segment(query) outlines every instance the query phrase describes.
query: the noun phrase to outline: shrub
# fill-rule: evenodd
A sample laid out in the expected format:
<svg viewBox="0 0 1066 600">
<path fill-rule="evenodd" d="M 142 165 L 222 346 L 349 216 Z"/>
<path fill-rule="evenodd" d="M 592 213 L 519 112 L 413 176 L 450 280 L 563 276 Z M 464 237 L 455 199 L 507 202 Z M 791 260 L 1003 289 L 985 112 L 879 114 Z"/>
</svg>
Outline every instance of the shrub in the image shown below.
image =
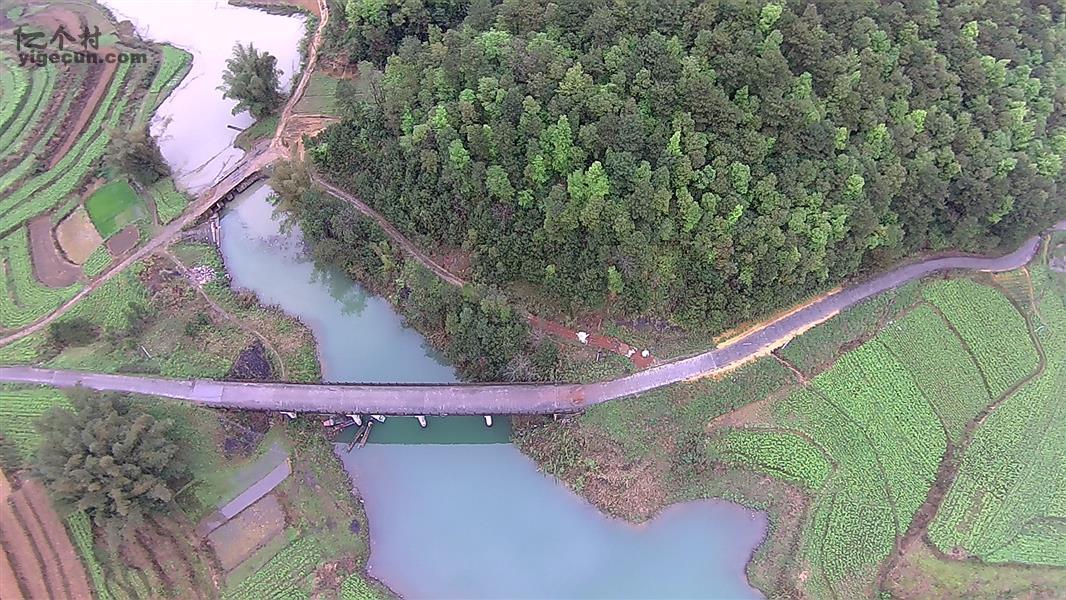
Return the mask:
<svg viewBox="0 0 1066 600">
<path fill-rule="evenodd" d="M 83 346 L 91 343 L 99 337 L 99 330 L 91 321 L 80 318 L 75 318 L 51 323 L 48 330 L 50 342 L 58 348 L 64 348 L 70 346 Z"/>
</svg>

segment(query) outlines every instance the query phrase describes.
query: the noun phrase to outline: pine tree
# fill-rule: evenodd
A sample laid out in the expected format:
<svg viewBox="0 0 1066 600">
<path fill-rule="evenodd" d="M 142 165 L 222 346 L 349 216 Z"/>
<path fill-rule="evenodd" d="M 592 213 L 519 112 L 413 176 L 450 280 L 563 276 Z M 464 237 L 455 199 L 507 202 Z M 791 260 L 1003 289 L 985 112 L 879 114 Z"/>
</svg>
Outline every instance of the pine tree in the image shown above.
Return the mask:
<svg viewBox="0 0 1066 600">
<path fill-rule="evenodd" d="M 156 141 L 149 133 L 146 127 L 125 131 L 115 131 L 112 135 L 112 139 L 107 159 L 112 168 L 131 177 L 142 185 L 149 185 L 168 175 L 170 170 L 161 153 Z"/>
<path fill-rule="evenodd" d="M 74 410 L 54 408 L 35 424 L 42 437 L 33 469 L 58 501 L 71 503 L 77 510 L 86 510 L 97 524 L 113 532 L 120 532 L 130 525 L 137 526 L 147 513 L 166 509 L 173 500 L 172 484 L 186 473 L 185 465 L 177 458 L 178 447 L 171 438 L 171 420 L 159 420 L 140 409 L 118 394 L 99 394 L 77 389 L 69 394 Z"/>
</svg>

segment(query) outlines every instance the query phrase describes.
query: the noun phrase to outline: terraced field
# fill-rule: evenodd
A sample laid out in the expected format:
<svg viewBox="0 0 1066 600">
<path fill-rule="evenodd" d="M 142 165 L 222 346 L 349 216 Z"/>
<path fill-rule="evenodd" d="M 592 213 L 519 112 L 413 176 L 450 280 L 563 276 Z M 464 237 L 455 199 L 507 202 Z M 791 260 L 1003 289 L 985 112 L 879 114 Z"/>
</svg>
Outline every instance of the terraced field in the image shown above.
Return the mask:
<svg viewBox="0 0 1066 600">
<path fill-rule="evenodd" d="M 66 256 L 53 230 L 27 227 L 31 220 L 47 214 L 54 226 L 89 197 L 92 191 L 113 177 L 103 165 L 113 132 L 144 124 L 169 93 L 179 85 L 191 66 L 191 56 L 183 50 L 165 46 L 154 50 L 117 35 L 114 24 L 98 5 L 80 0 L 53 6 L 17 2 L 4 6 L 8 16 L 0 32 L 0 187 L 0 262 L 2 266 L 0 330 L 17 328 L 37 320 L 110 266 L 113 257 L 104 249 L 93 255 L 93 260 L 83 268 Z M 82 21 L 101 25 L 104 41 L 97 53 L 148 52 L 148 62 L 48 64 L 37 68 L 18 65 L 13 31 L 18 25 L 29 31 L 49 31 L 58 23 L 77 23 Z M 154 194 L 163 199 L 164 221 L 173 220 L 187 202 L 168 180 Z M 101 226 L 108 230 L 118 224 L 106 218 Z"/>
<path fill-rule="evenodd" d="M 0 531 L 0 555 L 4 557 L 2 592 L 4 598 L 47 598 L 84 600 L 91 597 L 91 590 L 78 556 L 64 527 L 41 485 L 33 480 L 23 481 L 18 490 L 11 491 L 9 482 L 5 475 L 0 472 L 0 519 L 5 525 Z"/>
<path fill-rule="evenodd" d="M 1066 401 L 1066 300 L 1053 286 L 1046 270 L 1033 271 L 1035 294 L 1039 301 L 1039 312 L 1032 315 L 1037 322 L 1034 333 L 1045 357 L 1043 370 L 1002 401 L 978 427 L 962 458 L 960 470 L 930 528 L 930 538 L 940 550 L 959 556 L 976 557 L 991 563 L 1027 563 L 1066 567 Z"/>
<path fill-rule="evenodd" d="M 52 311 L 75 294 L 81 285 L 75 285 L 58 289 L 46 288 L 34 273 L 30 255 L 28 231 L 24 226 L 16 229 L 0 240 L 0 311 L 0 328 L 17 328 L 31 323 L 40 316 Z"/>
<path fill-rule="evenodd" d="M 928 537 L 945 558 L 976 558 L 985 562 L 1066 566 L 1066 411 L 1061 390 L 1066 389 L 1066 306 L 1043 268 L 1032 272 L 1037 307 L 1016 305 L 997 289 L 968 278 L 926 283 L 896 318 L 881 318 L 881 330 L 866 342 L 842 355 L 831 367 L 769 406 L 714 430 L 707 450 L 713 461 L 743 467 L 811 490 L 812 503 L 803 524 L 794 566 L 805 575 L 800 587 L 809 597 L 874 597 L 902 543 L 928 526 Z M 935 482 L 943 488 L 955 479 L 938 509 Z"/>
<path fill-rule="evenodd" d="M 44 388 L 22 388 L 11 386 L 1 386 L 0 391 L 0 433 L 8 440 L 14 443 L 19 452 L 25 457 L 30 457 L 36 450 L 39 440 L 39 435 L 34 427 L 34 422 L 53 407 L 70 407 L 69 402 L 61 392 Z"/>
</svg>

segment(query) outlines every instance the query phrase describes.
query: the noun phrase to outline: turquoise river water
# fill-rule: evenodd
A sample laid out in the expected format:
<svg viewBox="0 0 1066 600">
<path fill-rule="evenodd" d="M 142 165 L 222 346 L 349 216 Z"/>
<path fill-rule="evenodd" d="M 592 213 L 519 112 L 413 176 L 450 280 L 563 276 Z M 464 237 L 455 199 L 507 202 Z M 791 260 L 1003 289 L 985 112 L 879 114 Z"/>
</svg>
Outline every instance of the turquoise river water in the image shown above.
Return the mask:
<svg viewBox="0 0 1066 600">
<path fill-rule="evenodd" d="M 343 443 L 335 447 L 365 503 L 371 534 L 370 573 L 406 598 L 750 598 L 760 597 L 747 583 L 743 568 L 766 531 L 765 515 L 725 501 L 699 501 L 670 507 L 649 523 L 637 526 L 605 516 L 563 485 L 538 471 L 535 464 L 508 442 L 508 421 L 498 417 L 490 429 L 479 418 L 431 418 L 427 430 L 420 430 L 414 418 L 392 418 L 374 430 L 369 446 L 346 453 Z M 222 220 L 222 250 L 235 287 L 252 290 L 266 303 L 276 304 L 308 324 L 317 339 L 325 380 L 339 382 L 455 382 L 455 374 L 413 329 L 406 328 L 386 300 L 372 296 L 335 269 L 317 268 L 307 256 L 298 229 L 283 233 L 266 199 L 270 189 L 260 184 L 230 206 Z"/>
</svg>

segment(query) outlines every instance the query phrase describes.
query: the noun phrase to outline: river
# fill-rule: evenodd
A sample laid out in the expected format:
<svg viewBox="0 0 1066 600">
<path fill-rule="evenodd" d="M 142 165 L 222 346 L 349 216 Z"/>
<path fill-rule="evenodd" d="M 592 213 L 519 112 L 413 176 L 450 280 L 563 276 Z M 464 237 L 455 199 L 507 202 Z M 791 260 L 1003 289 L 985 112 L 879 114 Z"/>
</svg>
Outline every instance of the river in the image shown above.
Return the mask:
<svg viewBox="0 0 1066 600">
<path fill-rule="evenodd" d="M 219 90 L 226 61 L 232 55 L 233 45 L 252 43 L 257 49 L 271 53 L 277 60 L 282 88 L 287 90 L 299 65 L 298 45 L 305 28 L 302 18 L 283 17 L 245 8 L 229 6 L 224 0 L 101 0 L 118 18 L 130 20 L 142 36 L 149 39 L 166 42 L 192 53 L 194 65 L 177 90 L 168 97 L 155 113 L 151 123 L 151 133 L 158 139 L 161 151 L 174 172 L 176 181 L 185 190 L 195 193 L 210 185 L 244 154 L 232 145 L 239 131 L 255 122 L 248 113 L 232 114 L 237 101 L 223 99 Z"/>
<path fill-rule="evenodd" d="M 538 471 L 535 464 L 509 443 L 508 420 L 499 417 L 490 429 L 478 418 L 433 418 L 423 431 L 412 418 L 393 418 L 375 429 L 370 445 L 347 454 L 342 443 L 335 447 L 365 504 L 371 535 L 370 573 L 407 598 L 631 597 L 750 598 L 760 595 L 746 583 L 745 564 L 766 531 L 766 516 L 724 501 L 699 501 L 671 507 L 649 523 L 637 526 L 605 516 L 562 484 Z M 385 300 L 368 294 L 338 270 L 315 266 L 307 255 L 298 227 L 284 232 L 267 199 L 270 189 L 258 184 L 229 205 L 221 221 L 221 249 L 235 287 L 254 291 L 264 302 L 277 305 L 305 322 L 315 334 L 324 380 L 342 382 L 453 382 L 457 377 L 417 332 L 407 328 Z M 137 0 L 107 0 L 106 4 L 122 17 L 131 18 L 145 36 L 179 45 L 194 53 L 193 81 L 184 83 L 161 108 L 152 131 L 162 132 L 164 155 L 188 190 L 210 184 L 212 174 L 241 155 L 218 145 L 231 143 L 235 134 L 226 124 L 248 125 L 248 115 L 230 116 L 233 102 L 223 100 L 216 88 L 232 44 L 239 39 L 275 53 L 281 66 L 293 63 L 302 22 L 211 2 L 148 3 Z"/>
<path fill-rule="evenodd" d="M 508 442 L 508 420 L 497 418 L 491 429 L 479 418 L 430 418 L 428 430 L 420 430 L 414 418 L 396 418 L 374 429 L 369 446 L 346 453 L 344 443 L 335 447 L 365 503 L 371 534 L 370 573 L 406 598 L 595 597 L 758 597 L 744 579 L 744 564 L 765 533 L 765 516 L 728 502 L 706 501 L 673 506 L 647 525 L 637 526 L 606 517 L 559 482 L 539 472 L 534 463 Z M 255 291 L 264 302 L 276 304 L 305 322 L 316 336 L 325 380 L 337 382 L 455 382 L 455 375 L 412 329 L 408 329 L 386 301 L 370 295 L 334 268 L 317 268 L 307 256 L 297 227 L 284 234 L 268 202 L 269 188 L 259 184 L 232 204 L 221 219 L 222 249 L 234 286 Z"/>
</svg>

